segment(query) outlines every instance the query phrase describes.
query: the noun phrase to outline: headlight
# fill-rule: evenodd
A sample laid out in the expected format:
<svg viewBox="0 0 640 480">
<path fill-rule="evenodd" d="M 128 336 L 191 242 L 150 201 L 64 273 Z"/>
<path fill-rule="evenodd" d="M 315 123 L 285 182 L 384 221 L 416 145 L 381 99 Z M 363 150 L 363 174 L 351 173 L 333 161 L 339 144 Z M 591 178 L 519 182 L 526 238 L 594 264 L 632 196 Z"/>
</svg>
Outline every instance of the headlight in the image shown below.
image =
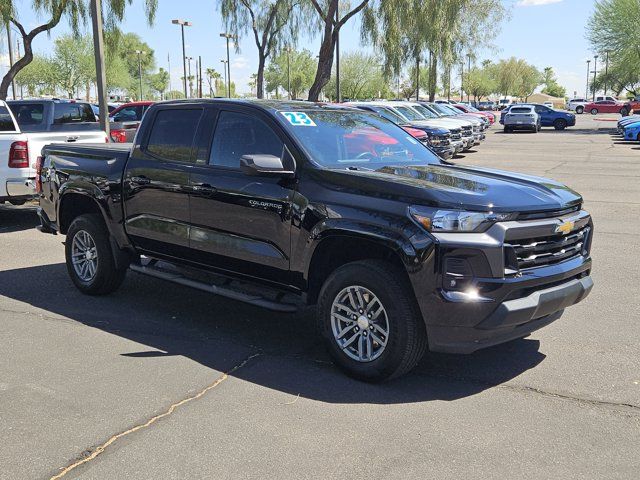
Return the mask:
<svg viewBox="0 0 640 480">
<path fill-rule="evenodd" d="M 409 215 L 419 224 L 429 231 L 434 232 L 483 232 L 496 222 L 509 220 L 514 218 L 514 214 L 504 213 L 482 212 L 474 212 L 458 210 L 432 210 L 425 207 L 409 207 Z"/>
</svg>

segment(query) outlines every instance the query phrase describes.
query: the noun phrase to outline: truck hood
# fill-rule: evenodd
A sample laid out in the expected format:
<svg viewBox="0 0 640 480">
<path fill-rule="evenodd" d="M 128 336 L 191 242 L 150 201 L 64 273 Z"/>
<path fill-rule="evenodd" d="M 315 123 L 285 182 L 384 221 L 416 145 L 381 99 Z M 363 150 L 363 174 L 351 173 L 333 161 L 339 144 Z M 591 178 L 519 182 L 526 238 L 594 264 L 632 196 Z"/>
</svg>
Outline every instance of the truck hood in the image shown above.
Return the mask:
<svg viewBox="0 0 640 480">
<path fill-rule="evenodd" d="M 405 200 L 432 206 L 482 211 L 507 212 L 530 212 L 559 210 L 582 204 L 582 196 L 559 182 L 544 178 L 491 169 L 466 166 L 427 165 L 425 166 L 391 166 L 381 168 L 375 171 L 357 170 L 330 170 L 345 177 L 343 180 L 361 193 L 390 199 Z M 340 179 L 335 177 L 330 180 L 340 185 Z M 348 181 L 354 177 L 358 177 L 357 182 Z"/>
</svg>

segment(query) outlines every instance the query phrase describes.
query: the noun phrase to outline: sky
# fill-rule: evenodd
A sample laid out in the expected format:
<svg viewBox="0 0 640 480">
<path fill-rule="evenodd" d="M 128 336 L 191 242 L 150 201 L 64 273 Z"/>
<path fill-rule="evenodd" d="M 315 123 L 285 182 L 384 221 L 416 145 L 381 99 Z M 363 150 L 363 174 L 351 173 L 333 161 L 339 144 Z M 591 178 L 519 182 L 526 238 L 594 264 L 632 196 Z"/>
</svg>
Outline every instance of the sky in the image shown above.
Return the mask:
<svg viewBox="0 0 640 480">
<path fill-rule="evenodd" d="M 594 7 L 595 0 L 502 0 L 509 13 L 501 25 L 496 26 L 499 32 L 492 42 L 495 48 L 476 52 L 478 60 L 507 58 L 512 56 L 523 58 L 540 69 L 552 66 L 560 84 L 567 88 L 567 95 L 583 95 L 586 84 L 586 59 L 594 57 L 585 38 L 586 23 Z M 180 28 L 170 22 L 173 18 L 187 19 L 194 25 L 185 29 L 187 56 L 202 56 L 203 66 L 223 71 L 222 59 L 226 58 L 225 40 L 218 35 L 225 30 L 215 0 L 158 0 L 159 5 L 154 25 L 148 26 L 144 14 L 144 0 L 134 0 L 120 28 L 125 32 L 136 32 L 155 52 L 157 66 L 168 69 L 168 56 L 171 63 L 171 87 L 180 90 L 181 64 L 181 51 Z M 257 51 L 251 37 L 245 35 L 239 42 L 239 52 L 231 50 L 231 76 L 241 94 L 249 91 L 248 81 L 257 68 Z M 362 45 L 360 39 L 360 19 L 356 15 L 343 29 L 341 36 L 341 54 L 356 50 L 374 51 L 368 46 Z M 36 53 L 51 53 L 54 38 L 69 31 L 66 24 L 62 23 L 50 33 L 39 35 L 34 43 Z M 15 0 L 19 18 L 28 29 L 32 28 L 42 21 L 30 8 L 31 0 Z M 309 32 L 301 32 L 299 46 L 315 52 L 319 47 L 319 36 L 313 38 Z M 6 39 L 2 39 L 3 47 L 0 51 L 0 74 L 4 74 L 8 65 Z"/>
</svg>

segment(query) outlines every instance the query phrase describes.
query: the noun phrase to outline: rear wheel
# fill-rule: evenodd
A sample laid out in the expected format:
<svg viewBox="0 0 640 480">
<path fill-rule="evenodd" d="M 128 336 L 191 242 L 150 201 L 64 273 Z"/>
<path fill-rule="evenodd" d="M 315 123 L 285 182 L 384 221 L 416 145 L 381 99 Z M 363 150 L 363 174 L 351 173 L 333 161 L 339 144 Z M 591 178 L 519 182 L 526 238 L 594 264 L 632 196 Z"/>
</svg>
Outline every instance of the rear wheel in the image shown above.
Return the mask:
<svg viewBox="0 0 640 480">
<path fill-rule="evenodd" d="M 506 126 L 504 126 L 504 133 L 509 133 L 511 132 L 511 128 Z"/>
<path fill-rule="evenodd" d="M 598 109 L 596 108 L 592 108 L 590 112 L 593 116 L 594 115 L 598 114 Z"/>
<path fill-rule="evenodd" d="M 620 114 L 623 116 L 628 116 L 629 114 L 629 110 L 625 107 L 624 107 L 620 110 Z"/>
<path fill-rule="evenodd" d="M 78 217 L 72 222 L 67 232 L 65 245 L 66 263 L 68 272 L 75 286 L 83 293 L 90 295 L 103 295 L 115 291 L 123 282 L 126 272 L 126 268 L 118 267 L 114 259 L 109 239 L 109 234 L 101 217 L 94 214 L 86 214 Z"/>
<path fill-rule="evenodd" d="M 422 357 L 427 347 L 426 330 L 410 286 L 401 270 L 390 263 L 377 260 L 366 260 L 347 264 L 339 268 L 329 276 L 321 290 L 317 309 L 318 323 L 330 353 L 338 366 L 349 375 L 360 380 L 378 382 L 400 376 L 413 369 Z"/>
<path fill-rule="evenodd" d="M 567 126 L 567 121 L 563 119 L 558 119 L 554 121 L 554 128 L 557 130 L 564 130 Z"/>
<path fill-rule="evenodd" d="M 576 113 L 578 114 L 582 114 L 584 111 L 584 107 L 582 106 L 577 106 L 575 110 Z"/>
</svg>

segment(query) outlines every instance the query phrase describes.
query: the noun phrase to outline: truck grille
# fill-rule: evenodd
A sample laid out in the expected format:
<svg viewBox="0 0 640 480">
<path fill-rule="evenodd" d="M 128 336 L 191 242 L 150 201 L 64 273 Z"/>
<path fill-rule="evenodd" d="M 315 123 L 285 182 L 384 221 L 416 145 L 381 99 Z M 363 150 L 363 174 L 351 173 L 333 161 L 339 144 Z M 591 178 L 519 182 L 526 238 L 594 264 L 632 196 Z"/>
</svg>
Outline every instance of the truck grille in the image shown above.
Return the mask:
<svg viewBox="0 0 640 480">
<path fill-rule="evenodd" d="M 459 129 L 450 129 L 451 135 L 451 139 L 454 140 L 460 140 L 462 137 L 461 133 Z"/>
<path fill-rule="evenodd" d="M 570 233 L 536 238 L 518 240 L 517 243 L 509 243 L 505 244 L 505 261 L 506 265 L 512 268 L 516 267 L 519 270 L 529 268 L 555 264 L 585 253 L 587 253 L 588 238 L 590 233 L 590 227 L 586 226 L 579 230 Z"/>
<path fill-rule="evenodd" d="M 466 137 L 466 136 L 470 136 L 473 134 L 472 127 L 470 126 L 464 126 L 460 128 L 463 130 L 462 131 L 462 135 Z"/>
<path fill-rule="evenodd" d="M 479 125 L 475 125 L 471 128 L 473 128 L 473 132 L 476 133 L 480 133 L 481 130 Z"/>
</svg>

